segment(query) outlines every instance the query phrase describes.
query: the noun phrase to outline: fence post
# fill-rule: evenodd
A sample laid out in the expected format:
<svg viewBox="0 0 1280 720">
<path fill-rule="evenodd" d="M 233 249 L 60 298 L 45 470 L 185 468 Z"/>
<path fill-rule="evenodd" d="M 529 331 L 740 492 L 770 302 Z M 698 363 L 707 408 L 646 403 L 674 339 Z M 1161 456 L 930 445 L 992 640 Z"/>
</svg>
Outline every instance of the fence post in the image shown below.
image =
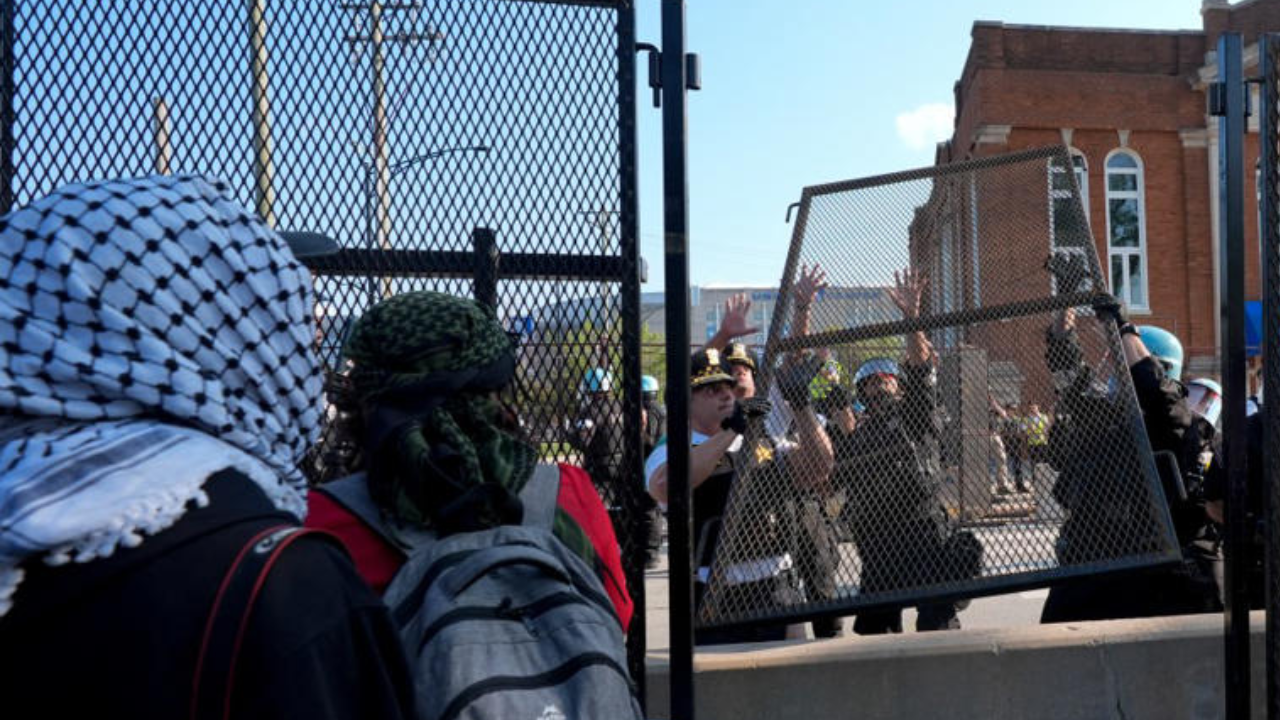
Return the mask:
<svg viewBox="0 0 1280 720">
<path fill-rule="evenodd" d="M 617 62 L 618 66 L 618 120 L 620 199 L 618 218 L 623 272 L 619 287 L 620 297 L 622 354 L 624 428 L 623 457 L 628 477 L 644 477 L 643 426 L 640 421 L 642 400 L 640 380 L 642 374 L 640 301 L 641 267 L 639 248 L 636 67 L 636 11 L 634 2 L 619 3 Z M 637 492 L 628 491 L 630 538 L 628 553 L 627 581 L 634 607 L 631 625 L 627 640 L 630 670 L 642 708 L 647 708 L 646 655 L 646 637 L 647 631 L 644 560 L 648 537 L 642 537 L 636 529 L 647 527 L 638 518 L 645 511 L 643 486 Z"/>
<path fill-rule="evenodd" d="M 1280 136 L 1280 66 L 1280 34 L 1261 37 L 1259 47 L 1261 83 L 1260 94 L 1260 212 L 1264 222 L 1261 240 L 1263 287 L 1262 345 L 1263 365 L 1263 403 L 1260 411 L 1264 425 L 1261 447 L 1263 463 L 1260 473 L 1250 475 L 1262 478 L 1264 495 L 1266 623 L 1265 651 L 1266 711 L 1268 720 L 1280 720 L 1280 551 L 1280 530 L 1275 526 L 1280 520 L 1280 429 L 1280 417 L 1272 411 L 1272 405 L 1280 396 L 1280 333 L 1276 329 L 1280 319 L 1280 205 L 1280 158 L 1277 153 Z"/>
<path fill-rule="evenodd" d="M 499 253 L 497 248 L 495 231 L 488 228 L 478 227 L 473 230 L 472 237 L 474 252 L 473 297 L 476 301 L 497 312 L 497 288 L 499 269 Z"/>
<path fill-rule="evenodd" d="M 1219 152 L 1220 336 L 1219 361 L 1223 384 L 1223 460 L 1227 473 L 1225 571 L 1225 644 L 1224 651 L 1226 719 L 1239 720 L 1250 717 L 1248 566 L 1246 445 L 1245 380 L 1243 197 L 1243 148 L 1245 133 L 1245 87 L 1242 71 L 1241 37 L 1228 32 L 1220 37 L 1217 48 L 1218 82 L 1210 87 L 1211 112 L 1219 117 Z"/>
<path fill-rule="evenodd" d="M 694 652 L 694 618 L 692 497 L 689 475 L 690 424 L 688 414 L 690 398 L 690 355 L 687 349 L 689 328 L 688 227 L 685 0 L 662 0 L 662 77 L 663 99 L 665 280 L 668 386 L 668 464 L 671 717 L 677 720 L 692 720 L 694 712 L 693 656 Z"/>
<path fill-rule="evenodd" d="M 16 66 L 15 51 L 15 35 L 16 9 L 14 0 L 5 0 L 0 8 L 0 79 L 0 214 L 11 211 L 14 201 L 13 187 L 15 172 L 15 124 L 16 120 L 15 103 L 16 86 L 15 79 Z"/>
</svg>

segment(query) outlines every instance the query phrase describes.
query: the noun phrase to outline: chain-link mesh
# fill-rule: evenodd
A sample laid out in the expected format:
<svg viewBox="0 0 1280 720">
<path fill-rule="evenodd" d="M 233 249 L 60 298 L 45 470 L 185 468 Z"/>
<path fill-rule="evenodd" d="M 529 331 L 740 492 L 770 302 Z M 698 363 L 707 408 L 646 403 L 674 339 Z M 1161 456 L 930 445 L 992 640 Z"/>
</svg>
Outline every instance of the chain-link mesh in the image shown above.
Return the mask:
<svg viewBox="0 0 1280 720">
<path fill-rule="evenodd" d="M 709 591 L 699 618 L 712 625 L 853 611 L 873 625 L 877 607 L 918 604 L 922 625 L 947 626 L 954 612 L 945 600 L 1041 584 L 1069 576 L 1170 561 L 1179 552 L 1114 322 L 1109 318 L 1096 253 L 1065 149 L 1049 149 L 805 189 L 767 345 L 764 374 L 773 410 L 747 433 L 744 449 L 732 454 L 736 478 L 713 552 Z M 825 272 L 827 288 L 812 293 L 815 265 Z M 825 432 L 815 423 L 814 410 L 825 417 Z"/>
<path fill-rule="evenodd" d="M 1250 432 L 1250 453 L 1262 452 L 1262 458 L 1250 457 L 1250 502 L 1252 513 L 1253 545 L 1250 590 L 1251 607 L 1266 606 L 1268 622 L 1265 651 L 1268 717 L 1280 717 L 1280 639 L 1280 532 L 1277 526 L 1280 510 L 1280 418 L 1272 409 L 1272 403 L 1265 401 L 1260 413 L 1264 424 L 1259 435 Z M 1259 171 L 1262 226 L 1263 292 L 1263 399 L 1280 397 L 1280 330 L 1276 325 L 1280 320 L 1280 35 L 1264 35 L 1260 43 L 1262 80 L 1260 96 L 1261 124 L 1259 133 L 1260 165 Z"/>
<path fill-rule="evenodd" d="M 332 372 L 341 372 L 340 347 L 350 326 L 368 306 L 392 294 L 423 288 L 478 297 L 495 304 L 498 317 L 523 339 L 514 398 L 529 436 L 540 446 L 544 460 L 583 464 L 591 473 L 616 520 L 633 596 L 643 593 L 643 491 L 640 479 L 639 378 L 639 351 L 634 144 L 634 9 L 628 0 L 571 3 L 500 0 L 192 2 L 86 3 L 35 1 L 13 3 L 14 157 L 12 200 L 19 205 L 75 180 L 187 172 L 225 180 L 236 197 L 282 231 L 321 233 L 336 240 L 344 251 L 315 263 L 321 357 Z M 344 451 L 329 435 L 307 470 L 320 481 L 343 473 Z M 642 640 L 632 648 L 633 670 L 641 668 Z"/>
</svg>

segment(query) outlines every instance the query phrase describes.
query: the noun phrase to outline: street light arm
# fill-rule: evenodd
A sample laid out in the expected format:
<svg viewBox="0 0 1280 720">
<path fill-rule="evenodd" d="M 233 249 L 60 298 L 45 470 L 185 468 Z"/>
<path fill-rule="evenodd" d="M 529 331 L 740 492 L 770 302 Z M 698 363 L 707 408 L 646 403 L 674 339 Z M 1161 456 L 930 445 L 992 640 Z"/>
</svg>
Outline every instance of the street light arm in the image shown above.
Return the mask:
<svg viewBox="0 0 1280 720">
<path fill-rule="evenodd" d="M 423 162 L 433 160 L 449 154 L 464 152 L 474 152 L 480 154 L 487 154 L 490 150 L 489 145 L 474 145 L 445 148 L 436 150 L 395 162 L 389 168 L 389 172 L 393 176 Z"/>
</svg>

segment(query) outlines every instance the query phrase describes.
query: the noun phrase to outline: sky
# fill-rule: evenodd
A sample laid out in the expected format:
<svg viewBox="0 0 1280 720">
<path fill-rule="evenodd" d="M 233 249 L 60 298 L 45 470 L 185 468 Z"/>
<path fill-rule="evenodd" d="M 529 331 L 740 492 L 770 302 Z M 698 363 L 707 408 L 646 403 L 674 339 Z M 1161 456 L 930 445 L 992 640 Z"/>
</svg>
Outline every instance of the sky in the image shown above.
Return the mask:
<svg viewBox="0 0 1280 720">
<path fill-rule="evenodd" d="M 777 285 L 792 232 L 784 216 L 805 186 L 931 165 L 936 142 L 951 136 L 953 89 L 969 50 L 971 25 L 979 20 L 1017 24 L 1150 29 L 1201 29 L 1200 0 L 1076 0 L 1072 3 L 1018 0 L 786 0 L 688 0 L 686 45 L 702 59 L 702 90 L 688 94 L 689 129 L 690 279 L 693 285 Z M 642 59 L 639 64 L 641 252 L 650 267 L 645 292 L 663 289 L 661 111 L 652 107 Z M 637 11 L 638 40 L 661 45 L 660 0 L 640 0 Z"/>
</svg>

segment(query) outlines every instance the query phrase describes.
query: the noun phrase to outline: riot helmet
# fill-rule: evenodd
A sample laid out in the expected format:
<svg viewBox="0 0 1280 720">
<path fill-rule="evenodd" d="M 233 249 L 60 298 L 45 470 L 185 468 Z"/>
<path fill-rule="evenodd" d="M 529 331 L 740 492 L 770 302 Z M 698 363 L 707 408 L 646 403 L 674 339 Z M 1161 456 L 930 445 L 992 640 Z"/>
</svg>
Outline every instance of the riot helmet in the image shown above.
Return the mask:
<svg viewBox="0 0 1280 720">
<path fill-rule="evenodd" d="M 600 394 L 612 392 L 613 387 L 613 378 L 612 373 L 605 369 L 601 368 L 593 368 L 588 370 L 583 380 L 582 387 L 583 394 Z"/>
<path fill-rule="evenodd" d="M 890 358 L 880 357 L 865 361 L 855 373 L 854 382 L 855 387 L 861 392 L 865 380 L 871 377 L 883 375 L 899 378 L 901 373 L 898 363 Z"/>
<path fill-rule="evenodd" d="M 641 379 L 641 386 L 642 394 L 645 400 L 650 401 L 656 400 L 660 389 L 659 381 L 654 376 L 648 375 L 644 375 Z"/>
<path fill-rule="evenodd" d="M 1195 378 L 1189 382 L 1187 403 L 1191 410 L 1203 418 L 1212 425 L 1216 425 L 1222 409 L 1222 387 L 1215 381 L 1208 378 Z"/>
<path fill-rule="evenodd" d="M 1142 342 L 1163 367 L 1166 376 L 1178 381 L 1181 377 L 1184 356 L 1183 347 L 1176 335 L 1156 326 L 1143 325 L 1137 327 Z"/>
<path fill-rule="evenodd" d="M 897 400 L 897 383 L 901 374 L 900 368 L 897 362 L 889 358 L 880 357 L 868 360 L 861 365 L 854 376 L 854 383 L 858 397 L 867 407 L 869 411 L 881 412 Z M 877 384 L 877 390 L 873 393 L 870 381 L 874 378 L 882 378 L 885 382 Z M 887 381 L 892 377 L 892 382 Z"/>
</svg>

